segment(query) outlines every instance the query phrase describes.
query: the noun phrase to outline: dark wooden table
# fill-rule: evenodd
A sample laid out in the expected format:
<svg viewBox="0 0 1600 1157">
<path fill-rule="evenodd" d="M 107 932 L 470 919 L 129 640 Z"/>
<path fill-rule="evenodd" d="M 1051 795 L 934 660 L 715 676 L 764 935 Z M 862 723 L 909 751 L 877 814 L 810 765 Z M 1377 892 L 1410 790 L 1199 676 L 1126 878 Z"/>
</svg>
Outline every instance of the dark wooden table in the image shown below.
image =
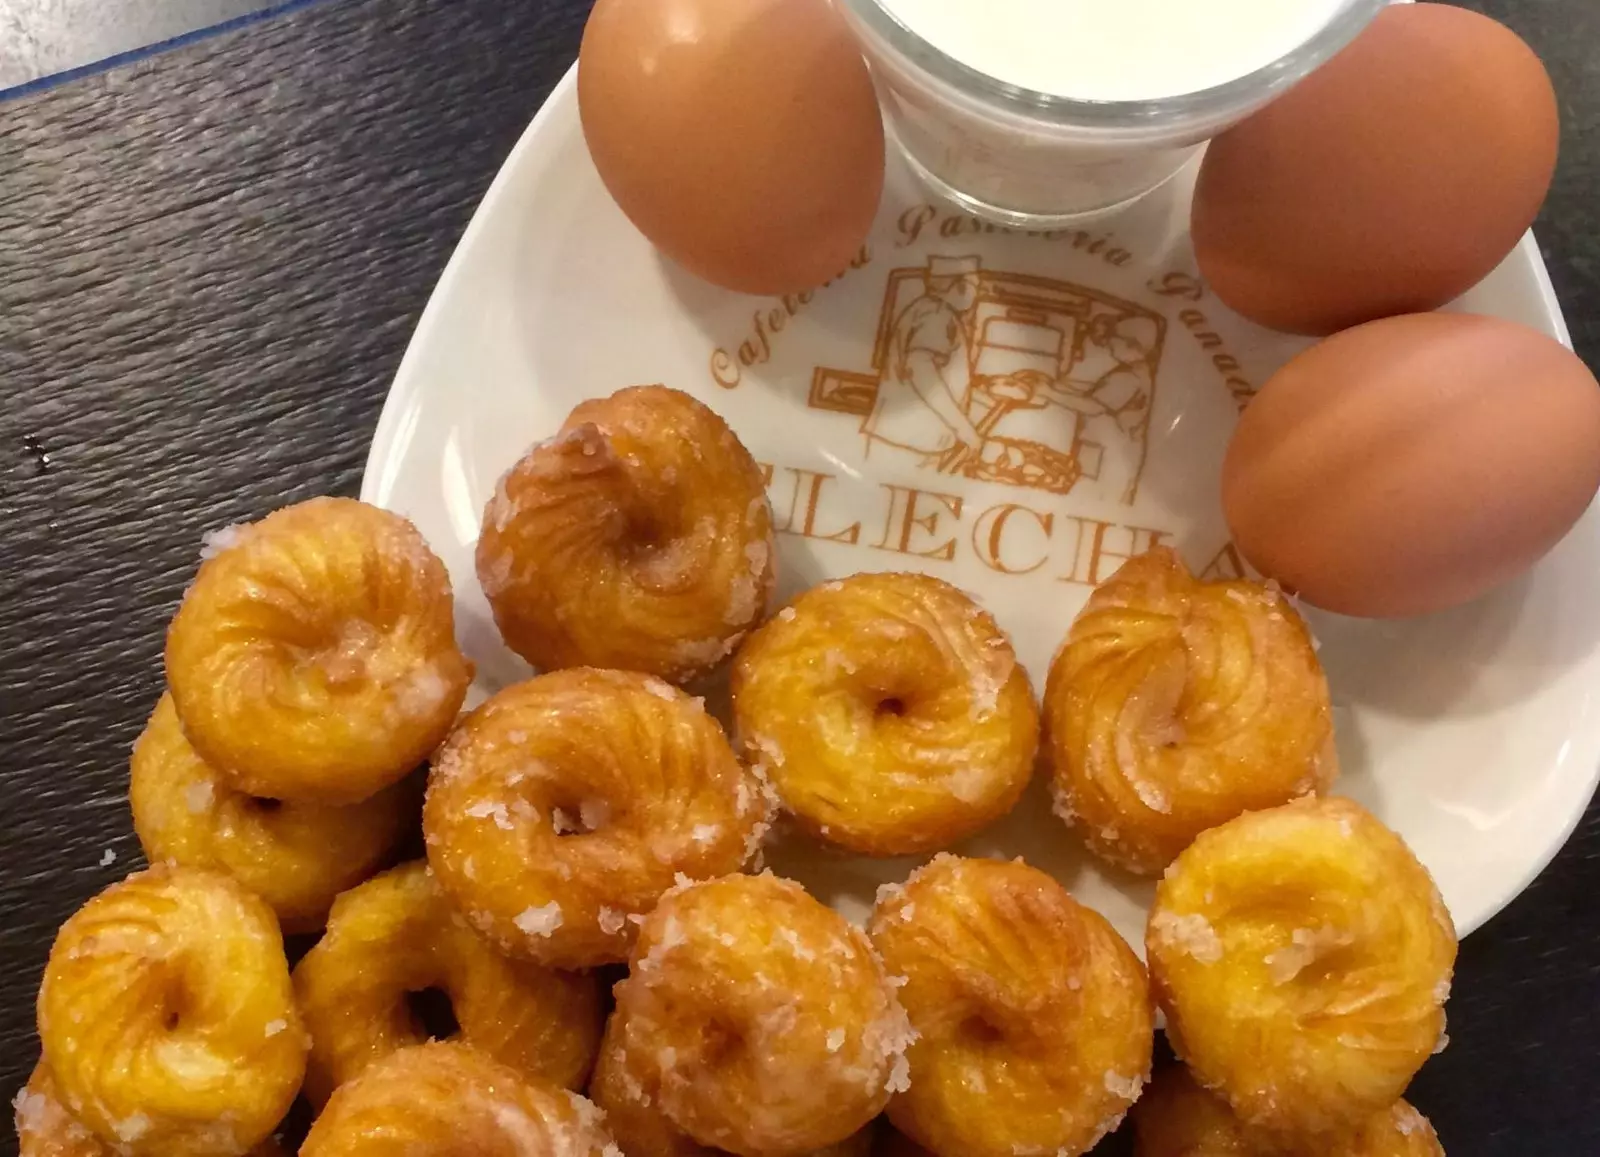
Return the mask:
<svg viewBox="0 0 1600 1157">
<path fill-rule="evenodd" d="M 127 752 L 160 688 L 162 629 L 192 572 L 202 532 L 318 492 L 353 493 L 386 387 L 435 280 L 494 172 L 577 48 L 585 0 L 337 0 L 0 105 L 0 761 L 0 1089 L 19 1086 L 36 1057 L 32 997 L 55 927 L 84 899 L 139 861 L 124 797 Z M 1560 858 L 1511 909 L 1464 944 L 1450 1013 L 1452 1045 L 1417 1080 L 1413 1100 L 1435 1120 L 1452 1157 L 1600 1154 L 1597 1008 L 1600 1004 L 1600 811 L 1593 810 Z M 1485 0 L 1476 4 L 1520 30 L 1547 59 L 1563 96 L 1567 151 L 1539 233 L 1581 353 L 1600 361 L 1600 9 L 1591 0 Z"/>
</svg>

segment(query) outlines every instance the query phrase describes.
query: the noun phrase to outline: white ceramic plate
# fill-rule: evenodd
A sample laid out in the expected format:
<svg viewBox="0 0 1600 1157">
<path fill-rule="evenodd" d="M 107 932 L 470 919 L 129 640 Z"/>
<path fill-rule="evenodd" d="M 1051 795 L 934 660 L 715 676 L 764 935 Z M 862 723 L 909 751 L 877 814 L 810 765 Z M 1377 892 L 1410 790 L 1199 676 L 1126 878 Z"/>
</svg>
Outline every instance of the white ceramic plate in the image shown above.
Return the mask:
<svg viewBox="0 0 1600 1157">
<path fill-rule="evenodd" d="M 585 150 L 571 74 L 555 91 L 496 180 L 435 292 L 392 389 L 366 467 L 363 497 L 411 517 L 452 570 L 464 639 L 486 692 L 528 674 L 499 642 L 473 572 L 480 513 L 501 473 L 582 399 L 636 383 L 663 382 L 694 394 L 725 416 L 760 461 L 772 467 L 771 498 L 780 528 L 782 599 L 826 578 L 873 570 L 922 569 L 965 587 L 1000 619 L 1040 688 L 1052 653 L 1095 582 L 1159 533 L 1203 573 L 1233 566 L 1219 509 L 1218 471 L 1237 403 L 1302 345 L 1234 318 L 1196 282 L 1185 230 L 1191 175 L 1106 224 L 1039 238 L 994 231 L 930 201 L 896 162 L 876 229 L 858 263 L 828 288 L 779 302 L 715 290 L 663 262 L 608 198 Z M 1344 775 L 1339 785 L 1400 832 L 1435 875 L 1463 933 L 1480 926 L 1533 880 L 1578 822 L 1600 770 L 1600 609 L 1592 593 L 1600 565 L 1600 517 L 1593 512 L 1531 576 L 1470 607 L 1413 622 L 1373 623 L 1311 613 L 1333 689 Z M 963 315 L 971 340 L 946 327 L 950 389 L 1032 368 L 1075 389 L 1150 394 L 1154 413 L 1144 442 L 1066 408 L 1016 409 L 979 389 L 970 415 L 991 441 L 976 470 L 942 469 L 926 411 L 883 352 L 916 324 L 922 344 L 948 313 L 917 300 L 932 295 Z M 1036 795 L 962 850 L 1023 857 L 1052 872 L 1139 945 L 1151 887 L 1097 866 Z M 850 914 L 861 915 L 879 883 L 903 878 L 913 863 L 842 858 L 789 842 L 772 849 L 768 860 Z M 1567 341 L 1568 337 L 1531 237 L 1458 307 L 1515 319 Z M 894 403 L 869 420 L 873 396 L 887 389 Z"/>
</svg>

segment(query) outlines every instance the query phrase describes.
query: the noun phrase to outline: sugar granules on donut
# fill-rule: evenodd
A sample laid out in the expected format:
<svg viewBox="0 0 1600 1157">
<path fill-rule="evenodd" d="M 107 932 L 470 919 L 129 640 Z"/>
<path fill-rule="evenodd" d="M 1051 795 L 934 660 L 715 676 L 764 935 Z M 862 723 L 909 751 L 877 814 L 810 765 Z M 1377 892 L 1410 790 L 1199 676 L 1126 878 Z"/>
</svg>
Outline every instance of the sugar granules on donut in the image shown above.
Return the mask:
<svg viewBox="0 0 1600 1157">
<path fill-rule="evenodd" d="M 1186 953 L 1201 964 L 1214 964 L 1223 957 L 1223 945 L 1211 923 L 1201 914 L 1182 914 L 1162 911 L 1152 917 L 1150 927 L 1159 941 Z"/>
<path fill-rule="evenodd" d="M 563 925 L 564 919 L 562 908 L 558 902 L 552 901 L 540 907 L 529 906 L 513 920 L 514 924 L 527 935 L 547 938 Z"/>
<path fill-rule="evenodd" d="M 513 826 L 511 822 L 507 807 L 504 803 L 493 801 L 482 801 L 464 810 L 463 814 L 470 818 L 491 818 L 496 826 L 505 831 L 511 831 Z"/>
<path fill-rule="evenodd" d="M 231 524 L 205 533 L 202 537 L 200 556 L 203 561 L 212 559 L 243 542 L 244 533 L 248 528 L 248 524 Z"/>
</svg>

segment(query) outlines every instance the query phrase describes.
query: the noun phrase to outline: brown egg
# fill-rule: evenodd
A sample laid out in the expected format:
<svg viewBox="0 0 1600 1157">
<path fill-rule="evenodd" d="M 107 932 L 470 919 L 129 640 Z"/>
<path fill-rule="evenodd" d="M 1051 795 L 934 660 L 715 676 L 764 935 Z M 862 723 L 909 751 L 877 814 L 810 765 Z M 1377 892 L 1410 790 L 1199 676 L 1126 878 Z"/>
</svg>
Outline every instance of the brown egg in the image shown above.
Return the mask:
<svg viewBox="0 0 1600 1157">
<path fill-rule="evenodd" d="M 1318 607 L 1363 617 L 1397 617 L 1436 611 L 1470 600 L 1525 570 L 1557 543 L 1586 509 L 1600 484 L 1600 387 L 1587 367 L 1565 347 L 1536 331 L 1499 319 L 1465 314 L 1420 314 L 1381 320 L 1338 334 L 1295 358 L 1269 380 L 1240 420 L 1225 459 L 1222 483 L 1224 511 L 1238 549 L 1250 563 Z"/>
<path fill-rule="evenodd" d="M 827 0 L 597 0 L 580 49 L 578 85 L 581 119 L 592 157 L 609 191 L 634 224 L 668 257 L 710 282 L 747 293 L 778 294 L 811 288 L 841 273 L 864 242 L 880 201 L 885 175 L 884 132 L 872 84 L 854 37 Z"/>
<path fill-rule="evenodd" d="M 1193 206 L 1192 234 L 1201 271 L 1221 300 L 1259 324 L 1286 331 L 1322 335 L 1377 318 L 1434 309 L 1464 293 L 1496 267 L 1531 224 L 1551 183 L 1558 147 L 1558 109 L 1550 81 L 1538 58 L 1513 32 L 1485 16 L 1441 3 L 1388 7 L 1352 45 L 1279 100 L 1212 142 L 1204 159 Z"/>
</svg>

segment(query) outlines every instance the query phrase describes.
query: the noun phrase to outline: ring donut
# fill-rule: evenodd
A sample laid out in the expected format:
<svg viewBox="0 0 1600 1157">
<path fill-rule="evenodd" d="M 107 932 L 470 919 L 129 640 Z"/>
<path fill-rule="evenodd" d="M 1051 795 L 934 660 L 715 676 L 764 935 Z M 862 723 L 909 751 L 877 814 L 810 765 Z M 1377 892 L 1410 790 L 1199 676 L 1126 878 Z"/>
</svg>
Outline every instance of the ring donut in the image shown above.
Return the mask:
<svg viewBox="0 0 1600 1157">
<path fill-rule="evenodd" d="M 600 984 L 592 975 L 560 972 L 504 958 L 466 925 L 450 906 L 426 865 L 419 861 L 394 869 L 342 895 L 335 905 L 325 934 L 293 971 L 296 996 L 313 1041 L 304 1088 L 313 1103 L 322 1104 L 333 1090 L 388 1054 L 428 1040 L 427 1029 L 412 1010 L 408 997 L 435 989 L 446 995 L 459 1030 L 456 1037 L 528 1077 L 576 1089 L 586 1080 L 598 1045 L 602 1021 Z"/>
<path fill-rule="evenodd" d="M 304 933 L 321 929 L 336 895 L 372 876 L 418 821 L 421 787 L 409 778 L 357 804 L 342 807 L 263 800 L 235 791 L 227 780 L 200 758 L 183 734 L 171 697 L 164 693 L 132 752 L 129 794 L 135 830 L 148 861 L 227 871 L 272 906 L 285 932 Z"/>
<path fill-rule="evenodd" d="M 655 677 L 629 672 L 571 669 L 543 675 L 498 693 L 465 719 L 438 755 L 431 770 L 423 823 L 428 858 L 441 884 L 475 927 L 510 953 L 554 967 L 581 968 L 625 960 L 638 924 L 680 874 L 699 879 L 737 871 L 758 848 L 770 817 L 770 802 L 759 780 L 739 763 L 720 727 L 696 700 Z"/>
<path fill-rule="evenodd" d="M 1416 1072 L 1441 1042 L 1457 941 L 1453 923 L 1430 876 L 1398 836 L 1354 802 L 1332 798 L 1302 800 L 1268 811 L 1247 814 L 1203 834 L 1173 864 L 1158 886 L 1145 939 L 1155 992 L 1167 1018 L 1167 1037 L 1201 1083 L 1224 1097 L 1247 1126 L 1274 1134 L 1313 1137 L 1351 1131 L 1398 1100 Z"/>
<path fill-rule="evenodd" d="M 1091 596 L 1052 664 L 1044 696 L 1045 752 L 1052 771 L 1057 813 L 1080 830 L 1090 849 L 1103 859 L 1141 875 L 1157 875 L 1200 833 L 1246 811 L 1269 808 L 1328 789 L 1337 773 L 1328 687 L 1307 628 L 1281 591 L 1249 581 L 1198 582 L 1172 550 L 1162 547 L 1129 561 Z"/>
<path fill-rule="evenodd" d="M 1038 715 L 1026 674 L 994 620 L 961 591 L 935 578 L 910 574 L 862 574 L 811 589 L 756 632 L 737 655 L 732 682 L 735 730 L 743 754 L 770 776 L 784 806 L 811 835 L 858 853 L 876 856 L 915 854 L 943 848 L 989 824 L 1012 809 L 1031 777 L 1039 736 Z"/>
<path fill-rule="evenodd" d="M 447 571 L 412 525 L 401 517 L 351 499 L 317 498 L 277 511 L 256 523 L 212 537 L 205 560 L 169 628 L 165 653 L 168 684 L 185 733 L 202 758 L 242 792 L 260 797 L 342 805 L 367 799 L 418 768 L 448 732 L 461 706 L 473 672 L 455 642 L 452 595 Z"/>
<path fill-rule="evenodd" d="M 604 1128 L 601 1112 L 581 1096 L 528 1078 L 464 1044 L 433 1043 L 401 1049 L 376 1063 L 335 1092 L 309 1132 L 299 1154 L 306 1157 L 623 1157 Z"/>
<path fill-rule="evenodd" d="M 61 927 L 50 953 L 38 997 L 38 1028 L 45 1058 L 71 1114 L 103 1141 L 131 1157 L 236 1157 L 266 1139 L 278 1125 L 302 1083 L 308 1040 L 297 1011 L 281 936 L 271 908 L 225 873 L 158 866 L 114 884 L 89 901 Z"/>
<path fill-rule="evenodd" d="M 507 645 L 541 670 L 586 666 L 638 670 L 680 684 L 707 674 L 759 622 L 775 580 L 772 522 L 761 469 L 722 419 L 689 395 L 660 386 L 642 386 L 583 403 L 573 411 L 556 437 L 533 448 L 505 474 L 485 511 L 476 557 L 477 574 Z"/>
<path fill-rule="evenodd" d="M 1274 1138 L 1254 1133 L 1232 1114 L 1225 1102 L 1201 1088 L 1183 1066 L 1171 1066 L 1158 1074 L 1131 1114 L 1135 1135 L 1134 1157 L 1281 1157 L 1284 1151 Z M 1334 1143 L 1296 1152 L 1324 1152 L 1336 1157 L 1446 1157 L 1430 1122 L 1403 1099 L 1371 1117 L 1355 1134 Z"/>
<path fill-rule="evenodd" d="M 844 1141 L 868 1125 L 905 1081 L 904 1051 L 912 1035 L 886 972 L 863 933 L 791 882 L 764 873 L 686 885 L 665 895 L 641 927 L 627 978 L 616 987 L 616 1048 L 652 1064 L 653 1103 L 672 1125 L 700 1145 L 749 1157 L 773 1157 L 823 1149 Z"/>
<path fill-rule="evenodd" d="M 939 855 L 902 885 L 882 888 L 868 930 L 888 969 L 907 978 L 900 994 L 918 1037 L 908 1052 L 911 1086 L 889 1102 L 888 1117 L 899 1131 L 934 1153 L 962 1157 L 1073 1157 L 1086 1152 L 1120 1123 L 1150 1073 L 1155 1019 L 1145 972 L 1133 951 L 1102 916 L 1078 904 L 1055 879 L 1024 864 Z"/>
<path fill-rule="evenodd" d="M 629 1054 L 622 1044 L 622 1017 L 614 1015 L 607 1026 L 589 1095 L 606 1114 L 608 1128 L 627 1157 L 721 1157 L 726 1151 L 701 1145 L 677 1128 L 660 1108 L 660 1069 L 649 1057 Z M 807 1153 L 804 1157 L 872 1157 L 876 1130 L 871 1124 L 841 1142 Z"/>
<path fill-rule="evenodd" d="M 97 1137 L 73 1116 L 62 1101 L 59 1087 L 48 1065 L 41 1060 L 35 1067 L 26 1085 L 13 1100 L 14 1119 L 18 1140 L 18 1157 L 118 1157 L 118 1150 Z M 249 1157 L 286 1157 L 283 1148 L 270 1137 L 249 1151 Z"/>
</svg>

